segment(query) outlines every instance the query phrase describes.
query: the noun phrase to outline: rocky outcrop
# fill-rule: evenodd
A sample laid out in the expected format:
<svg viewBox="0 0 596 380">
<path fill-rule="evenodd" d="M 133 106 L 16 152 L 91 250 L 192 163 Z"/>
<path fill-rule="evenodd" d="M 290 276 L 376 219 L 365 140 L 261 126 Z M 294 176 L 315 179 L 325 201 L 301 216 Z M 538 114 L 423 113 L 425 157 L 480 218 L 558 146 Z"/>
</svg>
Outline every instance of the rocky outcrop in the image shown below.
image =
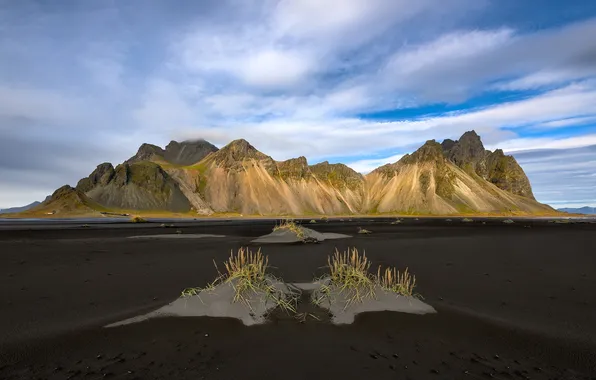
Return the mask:
<svg viewBox="0 0 596 380">
<path fill-rule="evenodd" d="M 211 153 L 215 152 L 219 149 L 212 144 L 204 140 L 189 140 L 181 142 L 172 141 L 166 146 L 165 150 L 155 145 L 143 143 L 135 155 L 125 162 L 129 164 L 145 161 L 163 161 L 175 165 L 184 166 L 191 165 L 198 162 Z"/>
<path fill-rule="evenodd" d="M 136 154 L 125 162 L 126 163 L 130 164 L 138 162 L 147 161 L 151 161 L 157 159 L 163 159 L 164 154 L 164 150 L 156 145 L 144 143 L 139 148 Z"/>
<path fill-rule="evenodd" d="M 218 148 L 212 144 L 204 140 L 194 140 L 192 141 L 186 141 L 180 142 L 172 141 L 167 145 L 165 150 L 162 155 L 165 160 L 176 165 L 183 165 L 183 166 L 195 164 L 211 153 L 218 151 Z"/>
<path fill-rule="evenodd" d="M 111 181 L 115 174 L 115 170 L 111 163 L 102 163 L 96 167 L 96 168 L 89 176 L 82 179 L 77 183 L 76 189 L 81 191 L 85 193 L 97 186 L 105 186 Z"/>
<path fill-rule="evenodd" d="M 531 199 L 535 199 L 531 187 L 529 180 L 522 169 L 513 156 L 505 155 L 502 150 L 498 149 L 493 152 L 485 149 L 479 135 L 474 131 L 469 131 L 464 133 L 460 139 L 456 141 L 450 140 L 445 140 L 442 145 L 444 155 L 455 164 L 470 174 L 475 174 L 488 181 L 503 190 Z"/>
</svg>

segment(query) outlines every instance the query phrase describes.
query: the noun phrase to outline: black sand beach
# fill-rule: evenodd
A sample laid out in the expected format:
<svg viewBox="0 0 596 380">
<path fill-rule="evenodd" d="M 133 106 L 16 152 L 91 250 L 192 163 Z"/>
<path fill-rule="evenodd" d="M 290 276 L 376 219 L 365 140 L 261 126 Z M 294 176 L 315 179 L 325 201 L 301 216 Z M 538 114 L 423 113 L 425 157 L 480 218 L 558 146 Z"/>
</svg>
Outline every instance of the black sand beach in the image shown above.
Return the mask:
<svg viewBox="0 0 596 380">
<path fill-rule="evenodd" d="M 287 315 L 277 314 L 265 325 L 247 327 L 232 319 L 196 318 L 164 318 L 108 329 L 102 326 L 157 309 L 177 298 L 185 287 L 205 285 L 217 275 L 213 260 L 219 264 L 241 246 L 252 246 L 250 240 L 270 232 L 275 221 L 195 221 L 175 222 L 176 228 L 161 228 L 158 224 L 97 224 L 36 222 L 0 226 L 0 379 L 304 379 L 308 378 L 369 379 L 596 379 L 596 223 L 553 224 L 543 220 L 518 220 L 509 226 L 498 219 L 476 219 L 468 224 L 455 217 L 450 223 L 442 219 L 409 218 L 397 226 L 380 219 L 323 222 L 307 226 L 318 231 L 351 234 L 354 238 L 309 245 L 263 245 L 261 250 L 269 257 L 274 273 L 289 282 L 308 282 L 323 273 L 327 257 L 337 248 L 357 247 L 365 252 L 375 265 L 394 265 L 401 269 L 407 267 L 417 276 L 417 290 L 439 313 L 422 316 L 387 312 L 360 315 L 352 325 L 336 326 L 325 320 L 308 319 L 304 324 Z M 219 234 L 226 238 L 182 239 L 129 239 L 134 235 L 175 234 L 178 229 L 184 234 Z M 374 232 L 369 235 L 356 235 L 358 225 Z"/>
</svg>

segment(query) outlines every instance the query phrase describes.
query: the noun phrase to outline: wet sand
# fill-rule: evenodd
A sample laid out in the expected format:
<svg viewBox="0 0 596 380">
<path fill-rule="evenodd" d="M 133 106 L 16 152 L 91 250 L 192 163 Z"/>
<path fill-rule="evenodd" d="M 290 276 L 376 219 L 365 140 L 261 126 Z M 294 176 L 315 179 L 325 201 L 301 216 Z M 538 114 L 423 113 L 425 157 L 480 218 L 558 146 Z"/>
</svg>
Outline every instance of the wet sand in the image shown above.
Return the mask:
<svg viewBox="0 0 596 380">
<path fill-rule="evenodd" d="M 270 232 L 276 221 L 195 221 L 175 222 L 176 228 L 160 228 L 158 224 L 91 224 L 87 227 L 76 223 L 44 225 L 0 226 L 0 378 L 5 379 L 263 379 L 339 378 L 344 379 L 490 379 L 596 379 L 596 224 L 552 224 L 542 220 L 520 221 L 508 226 L 497 219 L 476 219 L 471 223 L 422 218 L 405 220 L 400 225 L 389 225 L 393 219 L 348 220 L 306 225 L 318 231 L 348 234 L 354 238 L 310 244 L 261 246 L 264 254 L 268 255 L 274 274 L 289 282 L 308 282 L 324 273 L 326 258 L 337 248 L 358 247 L 377 265 L 407 267 L 417 276 L 417 290 L 438 314 L 416 315 L 389 312 L 361 314 L 352 325 L 334 326 L 318 311 L 312 311 L 320 319 L 308 318 L 304 323 L 278 312 L 266 325 L 248 327 L 234 319 L 196 318 L 163 318 L 107 329 L 102 326 L 155 310 L 175 300 L 186 287 L 203 286 L 217 275 L 212 260 L 221 263 L 240 246 L 260 247 L 249 241 Z M 174 234 L 179 229 L 184 234 L 216 234 L 226 238 L 207 237 L 199 239 L 129 239 L 128 236 Z M 370 235 L 356 235 L 359 226 L 373 231 Z"/>
</svg>

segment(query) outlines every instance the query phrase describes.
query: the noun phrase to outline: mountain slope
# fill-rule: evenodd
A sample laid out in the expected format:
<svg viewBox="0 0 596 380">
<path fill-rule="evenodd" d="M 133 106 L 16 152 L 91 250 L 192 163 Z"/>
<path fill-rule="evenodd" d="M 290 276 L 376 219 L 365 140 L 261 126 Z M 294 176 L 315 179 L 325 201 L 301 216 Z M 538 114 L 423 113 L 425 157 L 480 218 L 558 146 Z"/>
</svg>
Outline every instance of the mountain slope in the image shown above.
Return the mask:
<svg viewBox="0 0 596 380">
<path fill-rule="evenodd" d="M 65 185 L 58 189 L 48 198 L 45 201 L 33 208 L 24 212 L 24 214 L 50 214 L 58 216 L 83 215 L 100 215 L 100 211 L 105 211 L 105 207 L 94 201 L 88 197 L 81 191 L 67 185 Z"/>
<path fill-rule="evenodd" d="M 282 215 L 287 214 L 333 214 L 357 212 L 360 198 L 358 187 L 351 183 L 341 186 L 342 178 L 361 178 L 362 176 L 343 165 L 330 165 L 326 163 L 308 166 L 305 157 L 278 162 L 259 151 L 245 140 L 235 140 L 218 151 L 209 155 L 197 164 L 183 169 L 165 169 L 175 178 L 181 179 L 181 170 L 186 174 L 182 187 L 190 188 L 195 187 L 205 205 L 209 205 L 211 212 L 236 212 L 244 214 Z"/>
<path fill-rule="evenodd" d="M 365 209 L 369 212 L 392 212 L 442 214 L 482 212 L 487 213 L 546 213 L 554 211 L 550 207 L 539 203 L 530 198 L 520 196 L 504 190 L 448 160 L 443 154 L 444 146 L 432 140 L 426 142 L 423 146 L 411 155 L 406 155 L 396 163 L 383 166 L 367 175 Z"/>
</svg>

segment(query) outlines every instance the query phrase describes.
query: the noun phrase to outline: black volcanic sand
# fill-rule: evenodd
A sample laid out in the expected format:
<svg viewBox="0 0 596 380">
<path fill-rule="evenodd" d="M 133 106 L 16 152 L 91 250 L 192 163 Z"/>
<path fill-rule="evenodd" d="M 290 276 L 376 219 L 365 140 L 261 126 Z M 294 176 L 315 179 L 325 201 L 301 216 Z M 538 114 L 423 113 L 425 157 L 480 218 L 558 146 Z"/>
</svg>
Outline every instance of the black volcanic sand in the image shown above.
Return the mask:
<svg viewBox="0 0 596 380">
<path fill-rule="evenodd" d="M 354 246 L 365 251 L 374 264 L 405 266 L 418 277 L 418 290 L 439 313 L 422 316 L 388 312 L 361 314 L 353 325 L 334 327 L 320 310 L 312 310 L 321 320 L 310 318 L 303 322 L 277 312 L 266 325 L 246 327 L 236 320 L 208 318 L 164 318 L 108 329 L 101 326 L 157 309 L 177 298 L 184 287 L 204 285 L 216 276 L 213 259 L 221 264 L 233 251 L 258 236 L 269 233 L 275 221 L 177 222 L 176 228 L 164 229 L 155 224 L 81 226 L 73 223 L 0 227 L 0 379 L 302 379 L 310 378 L 379 379 L 596 379 L 596 224 L 550 224 L 543 221 L 520 221 L 508 226 L 497 220 L 467 223 L 455 218 L 450 222 L 434 219 L 408 219 L 399 225 L 390 225 L 390 220 L 358 220 L 307 225 L 319 231 L 353 234 L 355 238 L 310 245 L 267 245 L 262 247 L 277 275 L 290 282 L 307 282 L 322 274 L 327 256 L 335 250 Z M 227 238 L 181 239 L 130 239 L 126 236 L 176 232 L 220 234 Z M 358 225 L 374 232 L 369 235 L 356 235 Z"/>
</svg>

